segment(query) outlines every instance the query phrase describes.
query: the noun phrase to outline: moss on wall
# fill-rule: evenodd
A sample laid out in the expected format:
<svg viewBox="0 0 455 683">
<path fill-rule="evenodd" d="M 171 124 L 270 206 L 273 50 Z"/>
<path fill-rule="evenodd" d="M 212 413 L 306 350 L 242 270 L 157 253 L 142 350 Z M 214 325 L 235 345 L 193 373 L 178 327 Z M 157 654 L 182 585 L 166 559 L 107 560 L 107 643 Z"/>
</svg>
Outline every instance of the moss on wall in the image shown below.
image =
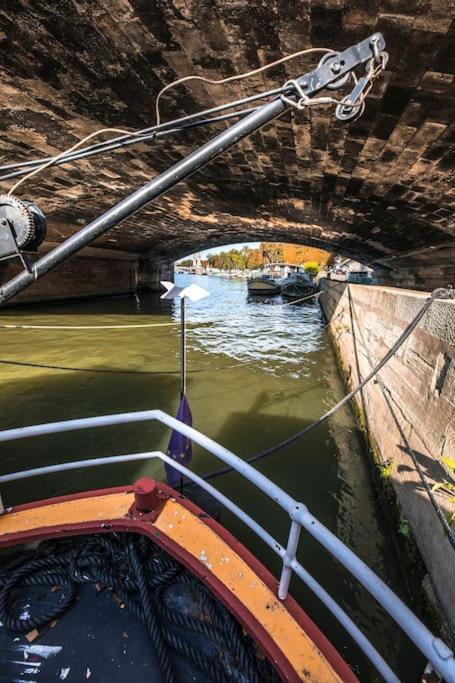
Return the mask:
<svg viewBox="0 0 455 683">
<path fill-rule="evenodd" d="M 381 510 L 388 526 L 401 564 L 403 578 L 413 603 L 414 609 L 433 631 L 439 632 L 453 646 L 453 637 L 449 626 L 440 611 L 429 578 L 426 567 L 408 521 L 401 508 L 392 482 L 393 463 L 384 460 L 376 441 L 368 428 L 368 420 L 359 397 L 354 397 L 350 403 L 357 422 L 361 430 L 369 459 L 372 482 L 380 504 Z M 336 335 L 329 324 L 328 331 L 340 375 L 347 390 L 351 391 L 354 387 L 351 369 L 347 367 L 343 359 Z"/>
</svg>

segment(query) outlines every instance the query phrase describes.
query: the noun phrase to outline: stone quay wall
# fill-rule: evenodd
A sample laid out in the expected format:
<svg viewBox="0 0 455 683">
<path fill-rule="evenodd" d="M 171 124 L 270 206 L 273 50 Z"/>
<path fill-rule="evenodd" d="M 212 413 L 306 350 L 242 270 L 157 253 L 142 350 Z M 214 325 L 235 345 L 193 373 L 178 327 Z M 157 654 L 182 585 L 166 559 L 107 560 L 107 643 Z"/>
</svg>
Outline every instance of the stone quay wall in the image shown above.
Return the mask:
<svg viewBox="0 0 455 683">
<path fill-rule="evenodd" d="M 75 300 L 90 297 L 120 295 L 136 291 L 137 261 L 128 257 L 117 258 L 107 250 L 86 249 L 80 254 L 69 259 L 39 279 L 10 301 L 8 305 L 14 305 L 26 303 L 65 300 Z M 0 285 L 22 270 L 18 261 L 12 260 L 0 265 Z"/>
<path fill-rule="evenodd" d="M 100 248 L 86 247 L 78 254 L 70 258 L 39 279 L 10 301 L 9 306 L 22 303 L 47 302 L 62 300 L 75 300 L 83 298 L 132 294 L 138 291 L 163 291 L 160 280 L 174 281 L 174 261 L 154 259 L 137 254 Z M 9 260 L 0 265 L 0 286 L 22 270 L 19 260 Z"/>
<path fill-rule="evenodd" d="M 450 481 L 450 471 L 442 458 L 455 459 L 455 301 L 434 301 L 424 318 L 396 354 L 372 381 L 354 399 L 354 407 L 367 437 L 379 477 L 391 485 L 400 518 L 400 527 L 403 537 L 412 534 L 428 572 L 425 582 L 428 592 L 433 593 L 451 637 L 455 635 L 455 552 L 419 475 L 419 468 L 430 489 L 436 484 Z M 378 286 L 352 285 L 322 279 L 321 303 L 345 381 L 349 388 L 356 386 L 382 358 L 412 320 L 429 294 L 422 292 Z M 449 494 L 438 488 L 433 494 L 447 519 L 455 510 Z"/>
</svg>

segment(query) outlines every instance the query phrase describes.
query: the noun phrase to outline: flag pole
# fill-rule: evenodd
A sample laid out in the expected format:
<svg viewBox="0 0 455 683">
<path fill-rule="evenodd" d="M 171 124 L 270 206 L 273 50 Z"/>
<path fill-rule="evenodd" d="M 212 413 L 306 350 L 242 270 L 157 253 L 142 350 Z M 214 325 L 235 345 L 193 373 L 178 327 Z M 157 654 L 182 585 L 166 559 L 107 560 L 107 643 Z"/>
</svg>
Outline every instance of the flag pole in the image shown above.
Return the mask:
<svg viewBox="0 0 455 683">
<path fill-rule="evenodd" d="M 180 300 L 181 325 L 180 336 L 180 392 L 182 398 L 186 393 L 186 314 L 186 309 L 185 296 L 182 296 Z"/>
<path fill-rule="evenodd" d="M 186 287 L 179 287 L 172 282 L 162 281 L 161 283 L 166 291 L 160 298 L 170 300 L 180 298 L 180 403 L 176 418 L 188 426 L 192 426 L 192 414 L 186 396 L 186 368 L 187 364 L 186 351 L 186 298 L 195 302 L 209 296 L 209 292 L 194 283 Z M 192 457 L 192 445 L 191 440 L 180 433 L 177 429 L 173 429 L 170 439 L 167 453 L 171 458 L 188 467 Z M 183 491 L 183 475 L 169 464 L 165 464 L 167 482 L 173 487 Z"/>
</svg>

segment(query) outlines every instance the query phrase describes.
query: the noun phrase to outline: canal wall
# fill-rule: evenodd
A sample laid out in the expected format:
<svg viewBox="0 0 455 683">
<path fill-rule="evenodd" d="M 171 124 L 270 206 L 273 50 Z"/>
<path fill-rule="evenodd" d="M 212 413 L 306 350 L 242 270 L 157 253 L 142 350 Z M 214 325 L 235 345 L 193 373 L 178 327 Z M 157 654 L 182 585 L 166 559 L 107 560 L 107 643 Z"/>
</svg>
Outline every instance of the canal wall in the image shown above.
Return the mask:
<svg viewBox="0 0 455 683">
<path fill-rule="evenodd" d="M 389 508 L 395 506 L 395 516 L 403 547 L 413 547 L 409 541 L 412 535 L 427 571 L 423 587 L 428 595 L 432 594 L 453 640 L 455 632 L 455 553 L 422 480 L 431 488 L 450 480 L 449 471 L 442 458 L 455 459 L 455 301 L 435 301 L 424 318 L 397 353 L 380 372 L 354 399 L 354 408 L 367 437 L 374 463 L 375 479 L 393 494 L 390 498 L 382 496 Z M 415 316 L 429 293 L 378 286 L 351 285 L 323 280 L 320 300 L 346 384 L 352 389 L 378 363 Z M 445 518 L 450 518 L 455 509 L 447 493 L 438 489 L 432 493 Z M 404 569 L 412 572 L 418 559 L 418 553 Z"/>
</svg>

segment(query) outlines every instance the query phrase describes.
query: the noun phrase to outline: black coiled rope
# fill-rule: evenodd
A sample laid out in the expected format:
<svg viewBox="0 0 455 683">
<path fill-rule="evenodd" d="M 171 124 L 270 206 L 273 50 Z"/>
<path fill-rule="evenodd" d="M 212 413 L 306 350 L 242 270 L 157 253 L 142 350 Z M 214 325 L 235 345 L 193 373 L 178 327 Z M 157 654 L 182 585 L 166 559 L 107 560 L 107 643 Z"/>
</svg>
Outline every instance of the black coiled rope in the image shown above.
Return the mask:
<svg viewBox="0 0 455 683">
<path fill-rule="evenodd" d="M 250 683 L 274 682 L 279 680 L 271 664 L 258 654 L 252 641 L 225 607 L 215 599 L 210 590 L 148 539 L 137 535 L 124 533 L 94 535 L 68 541 L 50 541 L 41 544 L 37 550 L 14 560 L 0 571 L 0 620 L 9 631 L 23 633 L 48 626 L 55 620 L 61 618 L 76 600 L 80 584 L 98 583 L 111 590 L 147 628 L 157 656 L 163 678 L 168 683 L 177 683 L 177 679 L 172 653 L 180 655 L 206 674 L 217 683 L 246 680 Z M 51 589 L 59 588 L 58 604 L 46 613 L 22 618 L 14 612 L 20 591 L 30 586 L 47 586 Z M 203 608 L 204 619 L 189 615 L 173 607 L 166 599 L 166 590 L 175 583 L 196 593 Z M 196 647 L 193 640 L 185 638 L 185 633 L 200 635 L 210 645 L 209 650 Z"/>
</svg>

